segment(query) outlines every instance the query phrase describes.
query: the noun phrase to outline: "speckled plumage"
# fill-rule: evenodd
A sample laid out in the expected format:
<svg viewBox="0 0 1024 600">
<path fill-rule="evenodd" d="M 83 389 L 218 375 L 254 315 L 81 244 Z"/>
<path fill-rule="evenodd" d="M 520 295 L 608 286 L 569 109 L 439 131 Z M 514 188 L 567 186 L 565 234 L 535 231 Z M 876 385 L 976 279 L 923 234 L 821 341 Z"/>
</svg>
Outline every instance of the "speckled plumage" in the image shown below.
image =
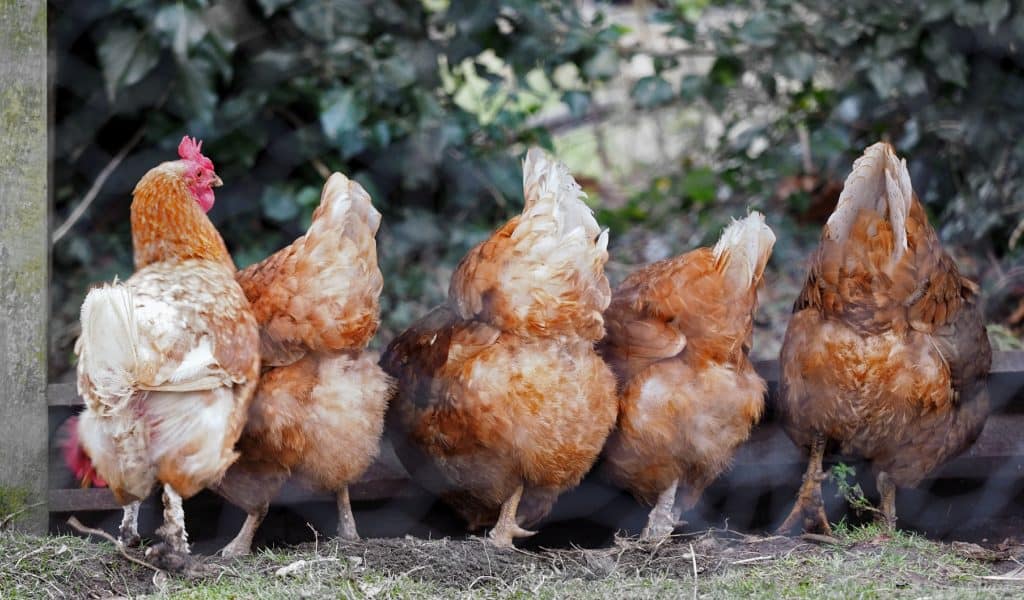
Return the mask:
<svg viewBox="0 0 1024 600">
<path fill-rule="evenodd" d="M 615 419 L 614 376 L 592 347 L 604 332 L 602 313 L 611 295 L 603 267 L 607 259 L 607 233 L 601 231 L 566 168 L 532 149 L 524 166 L 525 210 L 465 256 L 453 275 L 447 303 L 423 317 L 390 344 L 381 362 L 399 381 L 399 390 L 388 413 L 395 448 L 413 477 L 445 497 L 474 528 L 495 523 L 502 508 L 509 513 L 499 522 L 501 534 L 492 538 L 500 545 L 510 545 L 513 537 L 529 534 L 516 525 L 533 523 L 546 515 L 558 494 L 576 485 L 594 462 Z"/>
<path fill-rule="evenodd" d="M 242 456 L 214 489 L 250 515 L 236 539 L 223 550 L 227 556 L 249 553 L 253 536 L 270 502 L 290 475 L 310 487 L 339 494 L 339 536 L 356 537 L 346 486 L 359 479 L 377 455 L 392 382 L 377 363 L 377 356 L 364 351 L 378 326 L 382 277 L 377 261 L 375 235 L 382 219 L 362 186 L 335 172 L 326 183 L 309 231 L 288 247 L 237 274 L 259 322 L 265 367 L 238 449 Z"/>
<path fill-rule="evenodd" d="M 654 510 L 646 535 L 656 537 L 670 532 L 681 512 L 693 506 L 703 491 L 728 465 L 737 447 L 746 440 L 763 409 L 766 386 L 748 359 L 758 287 L 775 239 L 761 215 L 756 213 L 728 227 L 715 249 L 704 248 L 638 269 L 617 288 L 605 316 L 609 333 L 600 348 L 620 378 L 618 426 L 605 448 L 605 473 L 616 483 L 632 491 L 642 502 L 654 505 L 665 491 L 675 489 L 672 520 Z"/>
<path fill-rule="evenodd" d="M 79 390 L 87 403 L 78 425 L 82 446 L 121 503 L 145 498 L 157 482 L 172 486 L 177 494 L 187 498 L 220 478 L 237 455 L 232 449 L 241 431 L 259 373 L 258 331 L 244 295 L 234 279 L 234 267 L 216 231 L 189 191 L 182 160 L 154 167 L 137 185 L 132 206 L 133 238 L 138 271 L 128 280 L 91 291 L 82 308 L 82 335 L 77 343 Z"/>
<path fill-rule="evenodd" d="M 946 254 L 911 188 L 907 167 L 887 144 L 875 144 L 855 163 L 835 212 L 826 226 L 782 345 L 780 410 L 787 433 L 800 447 L 813 447 L 816 438 L 838 442 L 844 452 L 869 459 L 876 470 L 898 486 L 914 486 L 937 466 L 966 449 L 979 436 L 989 411 L 985 379 L 991 362 L 991 351 L 978 304 L 977 286 L 960 275 L 954 261 Z M 813 491 L 806 483 L 793 514 L 805 510 L 805 527 L 828 528 Z M 796 525 L 796 515 L 785 524 Z"/>
</svg>

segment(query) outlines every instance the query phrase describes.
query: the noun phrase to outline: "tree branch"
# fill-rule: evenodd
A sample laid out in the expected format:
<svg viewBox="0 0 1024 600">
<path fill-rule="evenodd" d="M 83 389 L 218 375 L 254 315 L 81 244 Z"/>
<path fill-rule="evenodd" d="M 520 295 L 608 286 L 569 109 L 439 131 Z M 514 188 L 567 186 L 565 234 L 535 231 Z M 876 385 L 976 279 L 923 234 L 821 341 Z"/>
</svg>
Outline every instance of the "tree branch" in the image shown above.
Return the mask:
<svg viewBox="0 0 1024 600">
<path fill-rule="evenodd" d="M 71 229 L 81 218 L 96 198 L 109 177 L 117 168 L 130 152 L 142 139 L 145 129 L 143 124 L 132 137 L 99 173 L 91 186 L 80 202 L 62 224 L 54 230 L 51 240 L 51 246 L 55 246 Z"/>
</svg>

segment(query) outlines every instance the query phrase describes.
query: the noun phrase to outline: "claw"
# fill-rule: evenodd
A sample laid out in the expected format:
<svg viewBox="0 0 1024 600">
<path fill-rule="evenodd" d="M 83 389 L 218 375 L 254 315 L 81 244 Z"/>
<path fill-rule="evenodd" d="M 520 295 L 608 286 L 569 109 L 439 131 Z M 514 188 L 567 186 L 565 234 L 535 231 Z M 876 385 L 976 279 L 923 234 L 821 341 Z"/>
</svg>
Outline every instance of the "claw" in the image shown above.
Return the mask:
<svg viewBox="0 0 1024 600">
<path fill-rule="evenodd" d="M 519 503 L 523 492 L 523 488 L 521 484 L 510 498 L 505 501 L 502 505 L 498 521 L 495 526 L 488 534 L 488 541 L 497 548 L 511 548 L 516 537 L 528 537 L 533 535 L 537 532 L 524 529 L 515 521 Z"/>
</svg>

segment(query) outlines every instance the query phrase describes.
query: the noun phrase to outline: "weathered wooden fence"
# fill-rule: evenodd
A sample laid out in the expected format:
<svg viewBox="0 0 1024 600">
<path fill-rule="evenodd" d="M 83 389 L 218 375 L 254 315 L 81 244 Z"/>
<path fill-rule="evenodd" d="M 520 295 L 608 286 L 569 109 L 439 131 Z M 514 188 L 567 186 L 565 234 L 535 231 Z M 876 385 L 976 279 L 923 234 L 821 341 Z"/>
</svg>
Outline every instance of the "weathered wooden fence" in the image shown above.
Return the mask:
<svg viewBox="0 0 1024 600">
<path fill-rule="evenodd" d="M 49 249 L 47 178 L 47 54 L 46 3 L 42 0 L 6 0 L 0 3 L 0 212 L 0 520 L 7 516 L 3 512 L 18 513 L 13 524 L 27 530 L 42 532 L 46 529 L 47 439 L 46 378 Z"/>
<path fill-rule="evenodd" d="M 1024 352 L 996 352 L 990 377 L 990 387 L 993 403 L 993 413 L 977 443 L 969 450 L 936 473 L 937 477 L 960 477 L 975 478 L 999 471 L 1002 477 L 1013 472 L 1024 478 L 1024 398 L 1020 395 L 1024 387 Z M 737 467 L 765 467 L 748 470 L 744 483 L 753 486 L 777 484 L 778 467 L 802 464 L 802 454 L 789 440 L 775 419 L 774 402 L 779 370 L 777 361 L 760 361 L 755 366 L 770 385 L 767 415 L 735 458 Z M 410 490 L 405 472 L 390 452 L 384 452 L 383 457 L 352 490 L 353 500 L 376 500 L 390 498 Z M 52 489 L 49 493 L 50 512 L 67 512 L 111 510 L 120 508 L 107 489 Z M 51 384 L 48 388 L 48 401 L 51 408 L 80 406 L 81 402 L 73 384 Z M 286 488 L 274 503 L 287 504 L 313 500 L 332 501 L 327 494 L 308 493 L 296 488 Z"/>
</svg>

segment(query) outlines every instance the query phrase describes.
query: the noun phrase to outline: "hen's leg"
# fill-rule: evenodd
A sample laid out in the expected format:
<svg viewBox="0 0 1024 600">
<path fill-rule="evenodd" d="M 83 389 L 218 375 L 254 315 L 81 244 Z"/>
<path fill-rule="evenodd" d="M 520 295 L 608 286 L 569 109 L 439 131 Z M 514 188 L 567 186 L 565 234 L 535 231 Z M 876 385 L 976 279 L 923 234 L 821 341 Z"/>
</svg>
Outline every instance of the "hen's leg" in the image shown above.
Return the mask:
<svg viewBox="0 0 1024 600">
<path fill-rule="evenodd" d="M 895 529 L 896 517 L 895 503 L 896 485 L 891 478 L 886 472 L 882 471 L 877 474 L 876 482 L 881 498 L 881 503 L 880 508 L 886 529 L 891 530 Z"/>
<path fill-rule="evenodd" d="M 141 502 L 137 501 L 129 504 L 123 507 L 123 517 L 119 531 L 119 540 L 127 547 L 134 547 L 140 545 L 141 539 L 138 530 L 138 519 Z"/>
<path fill-rule="evenodd" d="M 268 504 L 265 503 L 248 513 L 240 531 L 231 542 L 221 549 L 220 554 L 225 557 L 235 557 L 244 556 L 250 554 L 253 540 L 255 533 L 268 512 Z"/>
<path fill-rule="evenodd" d="M 182 498 L 169 484 L 165 484 L 163 489 L 164 521 L 156 533 L 161 536 L 169 548 L 176 553 L 185 554 L 189 553 L 182 502 Z"/>
<path fill-rule="evenodd" d="M 688 523 L 682 519 L 683 513 L 693 508 L 696 504 L 702 494 L 703 490 L 706 486 L 702 484 L 696 484 L 694 485 L 679 485 L 677 490 L 675 502 L 673 506 L 672 513 L 676 527 L 682 527 Z"/>
<path fill-rule="evenodd" d="M 354 516 L 352 511 L 348 486 L 346 484 L 337 494 L 337 504 L 339 521 L 338 526 L 337 536 L 342 539 L 352 541 L 360 540 L 356 527 Z"/>
<path fill-rule="evenodd" d="M 164 484 L 163 494 L 164 516 L 164 522 L 156 532 L 164 541 L 146 550 L 146 555 L 156 566 L 168 571 L 182 571 L 189 565 L 189 549 L 187 540 L 181 496 L 168 484 Z"/>
<path fill-rule="evenodd" d="M 661 492 L 655 505 L 650 511 L 648 521 L 641 535 L 641 539 L 648 540 L 657 540 L 671 535 L 673 531 L 678 517 L 674 513 L 674 507 L 678 485 L 678 480 L 674 480 L 668 488 Z"/>
<path fill-rule="evenodd" d="M 518 525 L 517 520 L 518 507 L 524 488 L 521 484 L 511 496 L 502 505 L 497 523 L 489 534 L 489 541 L 495 546 L 505 548 L 513 548 L 513 540 L 517 537 L 528 537 L 535 534 L 535 532 L 526 530 Z"/>
<path fill-rule="evenodd" d="M 831 529 L 824 509 L 824 505 L 821 495 L 821 482 L 827 475 L 822 471 L 822 467 L 825 445 L 824 435 L 817 433 L 812 443 L 807 469 L 795 504 L 790 514 L 777 531 L 781 533 L 787 533 L 802 525 L 803 529 L 809 532 L 816 531 L 826 534 L 831 534 Z"/>
</svg>

